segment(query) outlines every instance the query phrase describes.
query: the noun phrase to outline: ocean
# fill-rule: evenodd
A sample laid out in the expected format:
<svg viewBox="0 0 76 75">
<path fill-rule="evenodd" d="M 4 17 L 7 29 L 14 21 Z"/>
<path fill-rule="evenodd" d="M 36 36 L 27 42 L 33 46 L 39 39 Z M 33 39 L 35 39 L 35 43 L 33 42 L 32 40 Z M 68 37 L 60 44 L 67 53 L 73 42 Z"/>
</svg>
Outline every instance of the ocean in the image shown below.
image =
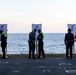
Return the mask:
<svg viewBox="0 0 76 75">
<path fill-rule="evenodd" d="M 29 53 L 28 42 L 28 35 L 30 34 L 26 33 L 8 33 L 7 46 L 7 54 L 28 54 Z M 65 33 L 44 33 L 44 48 L 45 54 L 65 54 L 66 52 L 66 50 L 64 42 Z M 35 53 L 38 53 L 37 49 L 36 51 L 35 49 Z M 2 52 L 0 48 L 0 50 L 0 55 Z"/>
</svg>

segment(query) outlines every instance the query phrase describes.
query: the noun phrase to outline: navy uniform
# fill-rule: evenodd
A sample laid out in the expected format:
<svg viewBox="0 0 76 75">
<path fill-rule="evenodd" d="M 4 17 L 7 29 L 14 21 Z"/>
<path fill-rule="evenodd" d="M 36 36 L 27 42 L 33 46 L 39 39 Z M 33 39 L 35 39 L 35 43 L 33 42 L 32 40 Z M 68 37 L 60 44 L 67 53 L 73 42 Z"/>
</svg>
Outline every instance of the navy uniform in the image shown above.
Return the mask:
<svg viewBox="0 0 76 75">
<path fill-rule="evenodd" d="M 7 34 L 1 30 L 0 29 L 1 39 L 1 46 L 3 54 L 3 57 L 1 58 L 6 58 L 5 50 L 7 46 Z"/>
<path fill-rule="evenodd" d="M 30 59 L 32 55 L 32 58 L 35 58 L 35 54 L 34 56 L 35 50 L 35 34 L 36 30 L 34 29 L 33 31 L 29 33 L 29 42 L 28 40 L 29 44 L 29 57 Z"/>
<path fill-rule="evenodd" d="M 72 47 L 74 44 L 74 36 L 71 32 L 71 29 L 68 29 L 68 33 L 65 34 L 65 39 L 64 40 L 66 47 L 66 57 L 68 60 L 68 48 L 70 51 L 70 57 L 72 60 Z"/>
<path fill-rule="evenodd" d="M 40 31 L 42 30 L 38 30 L 39 35 L 38 36 L 37 41 L 38 39 L 38 47 L 39 57 L 37 58 L 40 58 L 41 57 L 41 53 L 42 53 L 42 58 L 46 58 L 45 57 L 43 46 L 43 40 L 44 36 L 42 32 Z"/>
</svg>

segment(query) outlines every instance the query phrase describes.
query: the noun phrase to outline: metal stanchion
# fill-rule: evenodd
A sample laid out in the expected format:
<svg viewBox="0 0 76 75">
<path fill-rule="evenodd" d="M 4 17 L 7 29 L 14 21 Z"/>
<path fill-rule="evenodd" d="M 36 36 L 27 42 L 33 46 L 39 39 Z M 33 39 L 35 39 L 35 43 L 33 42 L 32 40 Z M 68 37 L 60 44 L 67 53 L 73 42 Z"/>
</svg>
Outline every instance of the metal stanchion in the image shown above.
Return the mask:
<svg viewBox="0 0 76 75">
<path fill-rule="evenodd" d="M 74 44 L 72 47 L 73 53 L 73 57 L 75 57 L 75 41 Z"/>
<path fill-rule="evenodd" d="M 5 52 L 6 58 L 8 58 L 7 53 L 7 48 L 6 46 Z"/>
<path fill-rule="evenodd" d="M 35 44 L 36 52 L 36 57 L 38 57 L 38 45 L 36 40 L 36 46 Z"/>
</svg>

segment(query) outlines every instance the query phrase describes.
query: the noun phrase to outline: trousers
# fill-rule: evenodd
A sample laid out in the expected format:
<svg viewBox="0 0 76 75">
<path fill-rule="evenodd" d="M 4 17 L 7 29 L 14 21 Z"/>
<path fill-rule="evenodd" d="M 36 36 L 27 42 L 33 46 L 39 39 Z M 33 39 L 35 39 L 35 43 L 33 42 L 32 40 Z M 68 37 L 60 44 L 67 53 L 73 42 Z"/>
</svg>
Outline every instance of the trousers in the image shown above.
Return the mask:
<svg viewBox="0 0 76 75">
<path fill-rule="evenodd" d="M 35 56 L 35 43 L 29 42 L 29 58 L 31 58 L 31 55 L 33 59 Z"/>
</svg>

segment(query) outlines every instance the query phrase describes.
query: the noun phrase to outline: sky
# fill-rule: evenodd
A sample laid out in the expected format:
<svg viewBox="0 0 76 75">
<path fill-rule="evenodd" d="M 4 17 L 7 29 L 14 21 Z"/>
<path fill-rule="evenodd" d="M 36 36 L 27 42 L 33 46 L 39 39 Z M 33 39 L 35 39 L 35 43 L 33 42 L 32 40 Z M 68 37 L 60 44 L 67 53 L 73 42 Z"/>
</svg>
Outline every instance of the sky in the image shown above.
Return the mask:
<svg viewBox="0 0 76 75">
<path fill-rule="evenodd" d="M 8 24 L 8 33 L 29 33 L 32 29 L 31 27 L 32 23 L 35 24 L 42 24 L 42 31 L 45 33 L 63 33 L 67 32 L 67 24 L 76 24 L 76 0 L 0 0 L 0 24 Z"/>
</svg>

